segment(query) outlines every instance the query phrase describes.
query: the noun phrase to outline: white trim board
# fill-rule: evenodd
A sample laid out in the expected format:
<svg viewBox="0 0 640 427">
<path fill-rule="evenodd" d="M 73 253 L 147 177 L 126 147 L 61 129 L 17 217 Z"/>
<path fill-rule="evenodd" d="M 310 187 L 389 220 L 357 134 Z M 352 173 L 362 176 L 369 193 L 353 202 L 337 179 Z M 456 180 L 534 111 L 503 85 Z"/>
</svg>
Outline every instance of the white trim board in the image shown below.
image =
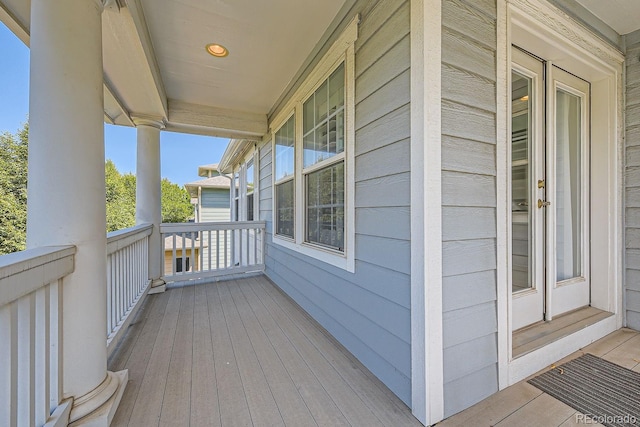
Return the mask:
<svg viewBox="0 0 640 427">
<path fill-rule="evenodd" d="M 497 61 L 497 127 L 505 131 L 497 134 L 498 270 L 498 335 L 499 389 L 504 388 L 569 354 L 579 347 L 597 339 L 622 326 L 622 231 L 623 217 L 622 202 L 623 180 L 622 153 L 622 67 L 624 55 L 545 0 L 498 0 Z M 606 261 L 592 264 L 591 271 L 592 277 L 591 306 L 616 314 L 610 318 L 517 359 L 512 359 L 511 328 L 511 289 L 509 268 L 510 212 L 509 193 L 506 187 L 510 172 L 507 145 L 510 138 L 510 100 L 509 96 L 511 53 L 513 43 L 591 82 L 592 88 L 592 140 L 599 143 L 592 143 L 591 180 L 591 230 L 592 236 L 591 259 Z"/>
<path fill-rule="evenodd" d="M 270 123 L 272 151 L 272 215 L 274 222 L 273 243 L 355 274 L 355 42 L 358 37 L 358 28 L 360 16 L 356 15 L 300 86 Z M 316 164 L 318 168 L 344 160 L 345 170 L 345 223 L 344 252 L 305 242 L 304 201 L 304 178 L 312 168 L 303 168 L 302 130 L 303 102 L 344 62 L 345 82 L 345 147 L 343 152 L 322 163 Z M 293 114 L 295 118 L 294 159 L 294 208 L 295 212 L 294 239 L 280 236 L 275 233 L 275 222 L 277 217 L 275 168 L 276 164 L 275 133 L 290 119 Z"/>
<path fill-rule="evenodd" d="M 442 133 L 441 129 L 442 9 L 442 0 L 411 0 L 411 237 L 411 302 L 412 412 L 424 425 L 430 425 L 444 419 L 443 334 L 442 305 L 442 182 L 441 157 Z"/>
</svg>

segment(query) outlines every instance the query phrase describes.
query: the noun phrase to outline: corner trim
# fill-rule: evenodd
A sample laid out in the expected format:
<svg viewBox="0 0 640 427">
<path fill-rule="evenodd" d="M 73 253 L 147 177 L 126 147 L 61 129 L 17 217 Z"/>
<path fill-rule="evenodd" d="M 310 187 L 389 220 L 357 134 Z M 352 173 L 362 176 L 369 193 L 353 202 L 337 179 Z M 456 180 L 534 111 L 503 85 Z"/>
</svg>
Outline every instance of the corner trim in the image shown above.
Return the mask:
<svg viewBox="0 0 640 427">
<path fill-rule="evenodd" d="M 441 151 L 442 138 L 441 131 L 442 6 L 441 0 L 411 0 L 411 225 L 411 318 L 412 400 L 411 404 L 413 415 L 425 425 L 430 425 L 442 420 L 444 416 L 443 333 L 442 316 L 442 194 Z"/>
</svg>

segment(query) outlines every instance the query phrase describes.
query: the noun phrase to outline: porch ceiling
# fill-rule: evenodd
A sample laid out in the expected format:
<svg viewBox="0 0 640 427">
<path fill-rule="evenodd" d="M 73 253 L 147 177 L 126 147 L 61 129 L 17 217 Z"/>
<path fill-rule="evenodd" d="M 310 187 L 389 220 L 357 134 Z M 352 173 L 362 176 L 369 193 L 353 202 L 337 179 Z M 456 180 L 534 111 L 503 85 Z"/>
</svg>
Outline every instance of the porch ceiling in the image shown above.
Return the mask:
<svg viewBox="0 0 640 427">
<path fill-rule="evenodd" d="M 586 8 L 592 13 L 612 28 L 620 35 L 624 35 L 640 29 L 640 1 L 636 0 L 609 0 L 605 1 L 599 0 L 578 0 L 576 1 Z"/>
<path fill-rule="evenodd" d="M 103 53 L 105 77 L 105 121 L 121 125 L 133 125 L 132 116 L 165 120 L 169 130 L 234 138 L 261 137 L 267 130 L 267 115 L 296 75 L 345 4 L 354 0 L 274 0 L 268 1 L 238 0 L 107 0 L 103 18 Z M 25 43 L 29 44 L 30 24 L 30 0 L 0 0 L 0 17 Z M 207 43 L 220 43 L 231 51 L 227 58 L 215 58 L 205 51 Z"/>
<path fill-rule="evenodd" d="M 165 120 L 169 130 L 234 138 L 256 138 L 267 132 L 267 116 L 343 6 L 346 0 L 276 0 L 265 2 L 250 0 L 117 0 L 110 3 L 121 6 L 106 10 L 103 18 L 105 63 L 105 76 L 116 100 L 121 101 L 125 115 L 154 116 Z M 208 54 L 205 48 L 208 43 L 222 44 L 231 52 L 224 58 L 217 58 Z"/>
</svg>

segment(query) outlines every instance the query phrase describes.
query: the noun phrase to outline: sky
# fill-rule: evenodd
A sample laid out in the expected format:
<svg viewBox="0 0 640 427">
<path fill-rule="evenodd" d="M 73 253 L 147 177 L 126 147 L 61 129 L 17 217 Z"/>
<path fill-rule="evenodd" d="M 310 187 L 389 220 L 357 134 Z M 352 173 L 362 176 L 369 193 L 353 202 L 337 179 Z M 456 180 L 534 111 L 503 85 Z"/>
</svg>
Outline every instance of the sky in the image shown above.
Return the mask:
<svg viewBox="0 0 640 427">
<path fill-rule="evenodd" d="M 0 23 L 0 133 L 8 132 L 16 133 L 28 118 L 29 80 L 29 50 L 4 24 Z M 162 131 L 161 136 L 161 175 L 180 185 L 200 179 L 197 174 L 198 165 L 218 163 L 229 141 L 225 139 Z M 105 124 L 105 157 L 112 160 L 120 172 L 135 172 L 136 164 L 136 129 L 132 128 Z"/>
</svg>

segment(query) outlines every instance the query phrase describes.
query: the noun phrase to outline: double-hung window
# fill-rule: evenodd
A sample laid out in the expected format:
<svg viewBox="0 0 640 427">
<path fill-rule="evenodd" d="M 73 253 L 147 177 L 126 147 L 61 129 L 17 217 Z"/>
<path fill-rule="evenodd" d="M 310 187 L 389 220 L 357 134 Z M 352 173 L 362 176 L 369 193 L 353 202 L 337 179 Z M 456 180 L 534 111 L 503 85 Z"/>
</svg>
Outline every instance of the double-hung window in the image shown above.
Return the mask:
<svg viewBox="0 0 640 427">
<path fill-rule="evenodd" d="M 345 99 L 344 92 L 345 82 L 344 63 L 342 63 L 303 104 L 303 176 L 305 195 L 305 242 L 316 244 L 339 251 L 344 253 L 345 209 L 345 169 L 344 165 L 345 137 L 344 120 Z"/>
<path fill-rule="evenodd" d="M 355 140 L 354 117 L 354 67 L 355 61 L 354 44 L 357 37 L 357 17 L 351 23 L 293 95 L 273 121 L 273 195 L 274 243 L 278 244 L 349 271 L 354 271 L 354 216 L 354 144 Z"/>
<path fill-rule="evenodd" d="M 274 154 L 275 184 L 275 216 L 274 218 L 276 235 L 292 239 L 295 239 L 295 208 L 294 204 L 295 196 L 294 171 L 295 155 L 295 139 L 294 135 L 295 129 L 295 117 L 292 115 L 280 128 L 275 134 Z"/>
</svg>

